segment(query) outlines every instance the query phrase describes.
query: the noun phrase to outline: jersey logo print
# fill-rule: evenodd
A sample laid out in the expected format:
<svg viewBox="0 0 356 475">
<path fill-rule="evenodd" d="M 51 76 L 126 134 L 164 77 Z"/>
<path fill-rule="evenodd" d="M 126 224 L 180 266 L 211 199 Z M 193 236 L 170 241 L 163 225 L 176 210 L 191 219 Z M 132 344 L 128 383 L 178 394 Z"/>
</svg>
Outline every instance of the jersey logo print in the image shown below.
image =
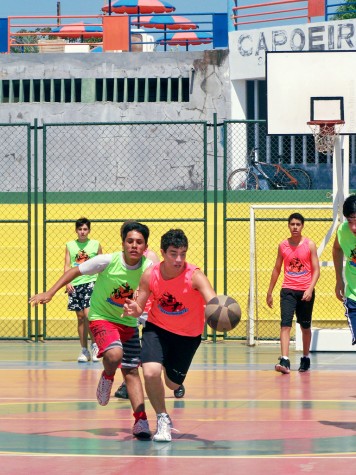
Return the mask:
<svg viewBox="0 0 356 475">
<path fill-rule="evenodd" d="M 134 295 L 134 291 L 127 282 L 125 284 L 121 284 L 118 288 L 114 288 L 113 292 L 111 293 L 109 298 L 107 298 L 107 302 L 111 304 L 122 308 L 127 298 L 132 299 Z"/>
<path fill-rule="evenodd" d="M 349 261 L 351 266 L 356 267 L 356 248 L 354 248 L 354 249 L 350 251 L 350 261 Z"/>
<path fill-rule="evenodd" d="M 162 312 L 168 315 L 181 315 L 187 312 L 188 311 L 181 302 L 178 302 L 176 298 L 171 294 L 167 292 L 165 292 L 160 298 L 158 302 L 158 306 L 161 312 Z"/>
<path fill-rule="evenodd" d="M 304 266 L 298 257 L 295 257 L 291 259 L 291 260 L 288 267 L 287 272 L 288 275 L 298 276 L 306 274 L 306 272 L 308 271 L 304 270 Z"/>
<path fill-rule="evenodd" d="M 86 250 L 81 250 L 76 254 L 75 259 L 75 266 L 79 266 L 82 263 L 90 259 L 88 255 L 85 251 Z"/>
</svg>

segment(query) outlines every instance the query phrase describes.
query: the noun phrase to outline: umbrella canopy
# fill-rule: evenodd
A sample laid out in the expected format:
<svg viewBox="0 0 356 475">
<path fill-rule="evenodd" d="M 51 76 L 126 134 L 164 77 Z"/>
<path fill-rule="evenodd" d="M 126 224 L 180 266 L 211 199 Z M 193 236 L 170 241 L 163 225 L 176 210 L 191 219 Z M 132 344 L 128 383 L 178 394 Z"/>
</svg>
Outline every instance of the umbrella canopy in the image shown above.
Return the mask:
<svg viewBox="0 0 356 475">
<path fill-rule="evenodd" d="M 151 28 L 169 30 L 178 30 L 197 29 L 199 25 L 197 25 L 189 19 L 182 16 L 164 14 L 162 15 L 156 15 L 147 17 L 143 17 L 139 20 L 135 20 L 131 23 L 135 24 L 139 24 L 144 27 Z"/>
<path fill-rule="evenodd" d="M 98 46 L 93 48 L 89 51 L 92 53 L 100 53 L 104 52 L 104 51 L 102 46 Z"/>
<path fill-rule="evenodd" d="M 90 24 L 82 22 L 70 24 L 64 24 L 57 27 L 51 29 L 51 32 L 57 34 L 55 35 L 59 37 L 70 38 L 84 38 L 93 37 L 98 38 L 103 36 L 103 30 L 102 26 Z"/>
<path fill-rule="evenodd" d="M 157 43 L 162 44 L 166 44 L 178 46 L 199 45 L 203 44 L 207 44 L 211 43 L 213 39 L 208 33 L 187 31 L 185 32 L 166 33 L 166 38 L 161 37 L 157 41 Z"/>
<path fill-rule="evenodd" d="M 157 13 L 174 12 L 176 8 L 165 0 L 117 0 L 111 3 L 111 11 L 120 14 L 142 14 Z M 102 11 L 107 12 L 109 11 L 109 5 L 107 5 L 102 8 Z"/>
</svg>

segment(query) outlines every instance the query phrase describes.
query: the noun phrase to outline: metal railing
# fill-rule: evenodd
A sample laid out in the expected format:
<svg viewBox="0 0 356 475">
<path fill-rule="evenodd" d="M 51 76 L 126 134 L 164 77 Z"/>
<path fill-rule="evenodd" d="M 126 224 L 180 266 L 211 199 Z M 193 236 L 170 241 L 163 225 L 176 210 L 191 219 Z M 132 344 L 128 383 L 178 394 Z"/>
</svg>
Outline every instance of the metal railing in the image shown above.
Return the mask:
<svg viewBox="0 0 356 475">
<path fill-rule="evenodd" d="M 74 45 L 88 46 L 88 51 L 95 48 L 102 48 L 104 30 L 103 19 L 105 15 L 80 15 L 48 16 L 8 16 L 8 52 L 28 53 L 47 52 L 64 52 L 66 46 L 71 45 L 74 52 Z M 129 20 L 129 51 L 158 51 L 162 50 L 183 48 L 187 50 L 191 46 L 201 46 L 205 49 L 214 47 L 214 28 L 215 20 L 221 14 L 209 13 L 180 13 L 174 14 L 175 20 L 174 24 L 164 22 L 166 16 L 157 14 L 124 15 Z M 59 27 L 69 27 L 73 25 L 73 31 L 69 30 L 58 33 L 53 31 Z M 79 27 L 83 22 L 93 30 L 98 30 L 91 33 Z M 146 21 L 151 18 L 150 24 Z M 74 27 L 78 24 L 78 28 Z"/>
</svg>

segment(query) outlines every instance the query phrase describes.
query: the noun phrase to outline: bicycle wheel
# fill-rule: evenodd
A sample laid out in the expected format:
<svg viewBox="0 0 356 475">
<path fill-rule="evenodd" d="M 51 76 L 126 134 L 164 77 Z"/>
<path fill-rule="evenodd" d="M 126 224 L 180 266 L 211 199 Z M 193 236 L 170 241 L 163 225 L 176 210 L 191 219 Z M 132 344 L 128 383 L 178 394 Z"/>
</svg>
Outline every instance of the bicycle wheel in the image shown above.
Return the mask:
<svg viewBox="0 0 356 475">
<path fill-rule="evenodd" d="M 311 189 L 312 185 L 312 181 L 310 176 L 305 170 L 298 168 L 293 168 L 288 170 L 288 171 L 297 181 L 297 185 L 296 183 L 295 189 Z"/>
<path fill-rule="evenodd" d="M 287 170 L 289 174 L 296 180 L 296 183 L 292 183 L 290 179 L 286 174 L 282 174 L 279 179 L 275 181 L 276 187 L 279 189 L 289 190 L 302 189 L 311 189 L 311 178 L 307 172 L 299 168 L 293 168 Z"/>
<path fill-rule="evenodd" d="M 232 172 L 229 176 L 227 185 L 229 190 L 248 190 L 259 189 L 259 183 L 257 175 L 246 168 L 241 169 L 237 169 Z"/>
</svg>

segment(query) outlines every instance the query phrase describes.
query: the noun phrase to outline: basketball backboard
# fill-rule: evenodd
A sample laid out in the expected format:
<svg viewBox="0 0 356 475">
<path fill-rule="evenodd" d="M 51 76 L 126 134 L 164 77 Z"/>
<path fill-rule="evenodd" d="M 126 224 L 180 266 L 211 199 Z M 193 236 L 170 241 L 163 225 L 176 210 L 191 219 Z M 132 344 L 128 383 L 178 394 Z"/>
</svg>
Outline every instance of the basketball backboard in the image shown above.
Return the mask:
<svg viewBox="0 0 356 475">
<path fill-rule="evenodd" d="M 340 133 L 344 135 L 356 133 L 356 80 L 353 73 L 356 69 L 356 51 L 308 51 L 304 52 L 266 52 L 267 107 L 267 133 L 271 135 L 279 135 L 312 134 L 307 122 L 315 120 L 344 120 L 345 124 Z"/>
</svg>

